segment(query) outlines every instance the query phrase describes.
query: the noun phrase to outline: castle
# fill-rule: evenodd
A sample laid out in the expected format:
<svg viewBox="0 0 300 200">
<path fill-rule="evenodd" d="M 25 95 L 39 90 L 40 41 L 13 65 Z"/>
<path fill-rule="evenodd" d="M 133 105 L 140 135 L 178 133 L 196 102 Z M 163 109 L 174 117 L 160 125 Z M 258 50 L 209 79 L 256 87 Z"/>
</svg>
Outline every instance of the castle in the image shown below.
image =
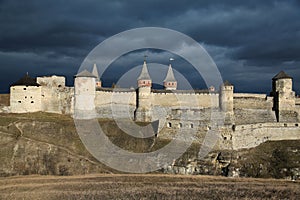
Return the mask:
<svg viewBox="0 0 300 200">
<path fill-rule="evenodd" d="M 146 122 L 159 121 L 159 129 L 171 135 L 178 130 L 196 130 L 197 139 L 203 140 L 206 132 L 212 128 L 219 132 L 219 147 L 225 149 L 237 149 L 254 147 L 268 140 L 277 140 L 300 139 L 300 98 L 296 98 L 295 93 L 292 89 L 292 78 L 282 71 L 272 78 L 272 90 L 270 95 L 246 93 L 234 93 L 234 86 L 226 80 L 220 87 L 218 92 L 211 88 L 207 90 L 177 90 L 177 82 L 170 63 L 163 85 L 165 90 L 155 90 L 151 88 L 153 82 L 148 72 L 146 60 L 144 62 L 137 83 L 138 89 L 116 88 L 103 88 L 98 73 L 95 63 L 92 72 L 85 70 L 75 75 L 74 87 L 65 87 L 65 77 L 57 76 L 30 78 L 28 74 L 10 86 L 10 103 L 9 112 L 18 113 L 35 112 L 39 111 L 64 114 L 69 114 L 78 119 L 87 118 L 115 118 Z M 212 111 L 221 112 L 225 122 L 219 126 L 211 125 Z"/>
</svg>

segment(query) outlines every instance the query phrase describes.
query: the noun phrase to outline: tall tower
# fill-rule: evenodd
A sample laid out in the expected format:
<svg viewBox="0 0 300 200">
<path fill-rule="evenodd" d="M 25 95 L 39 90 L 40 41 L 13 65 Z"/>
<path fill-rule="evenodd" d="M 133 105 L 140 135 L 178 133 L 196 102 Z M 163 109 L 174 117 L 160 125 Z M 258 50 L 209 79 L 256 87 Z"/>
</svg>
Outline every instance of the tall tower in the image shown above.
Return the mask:
<svg viewBox="0 0 300 200">
<path fill-rule="evenodd" d="M 280 121 L 286 121 L 288 116 L 294 112 L 295 110 L 295 93 L 292 89 L 292 77 L 287 74 L 283 71 L 282 71 L 277 74 L 277 75 L 273 77 L 272 82 L 272 87 L 273 105 L 273 109 L 275 112 L 278 123 Z"/>
<path fill-rule="evenodd" d="M 152 81 L 148 72 L 146 61 L 145 59 L 143 65 L 142 70 L 137 80 L 138 87 L 137 92 L 137 107 L 135 113 L 135 120 L 138 121 L 147 122 L 151 122 L 151 91 Z"/>
<path fill-rule="evenodd" d="M 226 81 L 220 86 L 219 106 L 221 110 L 225 115 L 225 122 L 228 121 L 226 122 L 232 123 L 233 117 L 233 91 L 234 87 L 230 82 Z"/>
<path fill-rule="evenodd" d="M 96 78 L 96 89 L 101 88 L 102 87 L 102 83 L 99 77 L 98 68 L 97 70 L 96 62 L 93 67 L 92 73 Z"/>
<path fill-rule="evenodd" d="M 88 119 L 95 118 L 96 114 L 95 107 L 95 94 L 96 80 L 96 76 L 86 70 L 85 70 L 74 76 L 76 77 L 75 78 L 74 84 L 75 88 L 75 93 L 74 118 L 84 119 Z"/>
<path fill-rule="evenodd" d="M 176 90 L 177 88 L 177 82 L 174 76 L 174 75 L 171 64 L 169 64 L 169 66 L 167 74 L 163 84 L 164 84 L 165 91 L 166 90 Z"/>
</svg>

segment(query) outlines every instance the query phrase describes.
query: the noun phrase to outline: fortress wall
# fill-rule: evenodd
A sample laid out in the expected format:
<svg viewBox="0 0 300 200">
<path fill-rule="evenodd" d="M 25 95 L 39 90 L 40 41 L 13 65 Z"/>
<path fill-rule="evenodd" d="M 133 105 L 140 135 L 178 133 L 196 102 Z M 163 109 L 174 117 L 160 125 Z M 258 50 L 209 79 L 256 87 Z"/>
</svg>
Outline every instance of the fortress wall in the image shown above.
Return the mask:
<svg viewBox="0 0 300 200">
<path fill-rule="evenodd" d="M 234 97 L 233 101 L 234 105 L 234 108 L 241 109 L 245 108 L 248 109 L 272 109 L 273 103 L 273 99 L 272 97 L 268 97 L 264 94 L 254 94 L 238 93 L 234 93 Z"/>
<path fill-rule="evenodd" d="M 100 91 L 96 91 L 96 93 L 95 104 L 98 117 L 99 118 L 129 118 L 133 120 L 134 114 L 134 112 L 136 108 L 136 93 L 135 91 L 131 92 L 124 92 Z"/>
<path fill-rule="evenodd" d="M 276 119 L 275 112 L 270 109 L 258 109 L 254 108 L 256 109 L 234 109 L 235 124 L 250 124 L 259 123 L 272 122 L 276 122 Z"/>
<path fill-rule="evenodd" d="M 41 87 L 37 86 L 12 86 L 10 89 L 10 102 L 11 112 L 16 113 L 34 112 L 41 111 Z"/>
<path fill-rule="evenodd" d="M 186 107 L 199 108 L 203 108 L 218 107 L 219 105 L 219 94 L 209 94 L 203 93 L 199 94 L 187 93 L 152 93 L 152 104 L 153 106 L 172 107 L 179 107 L 183 108 Z"/>
<path fill-rule="evenodd" d="M 262 143 L 266 141 L 290 140 L 300 140 L 300 123 L 263 123 L 261 124 L 241 125 L 235 127 L 235 131 L 232 132 L 232 145 L 234 150 L 245 148 L 251 148 L 257 146 Z"/>
<path fill-rule="evenodd" d="M 74 109 L 73 110 L 74 102 L 74 88 L 72 87 L 54 87 L 42 86 L 41 93 L 41 107 L 42 111 L 53 113 L 64 114 L 72 114 Z"/>
<path fill-rule="evenodd" d="M 124 92 L 100 91 L 96 91 L 95 106 L 97 107 L 101 106 L 105 106 L 113 104 L 129 105 L 136 106 L 136 92 Z"/>
</svg>

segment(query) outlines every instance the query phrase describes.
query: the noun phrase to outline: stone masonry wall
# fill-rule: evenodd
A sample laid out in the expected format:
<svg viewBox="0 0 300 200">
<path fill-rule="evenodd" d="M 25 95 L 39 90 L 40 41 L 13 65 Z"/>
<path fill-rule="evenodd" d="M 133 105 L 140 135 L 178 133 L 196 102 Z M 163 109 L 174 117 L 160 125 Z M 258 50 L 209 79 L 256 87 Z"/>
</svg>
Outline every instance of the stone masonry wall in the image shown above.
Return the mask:
<svg viewBox="0 0 300 200">
<path fill-rule="evenodd" d="M 262 143 L 266 141 L 287 140 L 300 140 L 300 123 L 258 123 L 260 124 L 239 125 L 235 126 L 235 131 L 232 132 L 232 146 L 234 150 L 245 148 L 251 148 L 257 146 Z"/>
<path fill-rule="evenodd" d="M 13 86 L 11 87 L 10 96 L 10 108 L 12 113 L 17 113 L 34 112 L 41 111 L 41 87 L 37 86 Z"/>
</svg>

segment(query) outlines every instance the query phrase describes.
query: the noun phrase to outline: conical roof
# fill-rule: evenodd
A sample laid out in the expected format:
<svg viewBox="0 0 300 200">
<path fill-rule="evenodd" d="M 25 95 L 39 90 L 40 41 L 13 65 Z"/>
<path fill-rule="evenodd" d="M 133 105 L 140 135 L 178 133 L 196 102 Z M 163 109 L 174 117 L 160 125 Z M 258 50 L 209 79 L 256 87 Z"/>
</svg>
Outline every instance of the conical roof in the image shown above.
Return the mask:
<svg viewBox="0 0 300 200">
<path fill-rule="evenodd" d="M 88 71 L 86 70 L 84 70 L 82 71 L 76 75 L 74 76 L 77 77 L 90 77 L 97 78 L 97 77 Z"/>
<path fill-rule="evenodd" d="M 144 62 L 141 73 L 140 74 L 137 80 L 151 80 L 147 67 L 146 61 L 144 61 Z"/>
<path fill-rule="evenodd" d="M 287 74 L 283 71 L 280 71 L 279 73 L 272 78 L 272 80 L 285 79 L 292 79 L 292 77 Z"/>
<path fill-rule="evenodd" d="M 96 80 L 99 81 L 100 80 L 99 77 L 98 68 L 97 70 L 96 62 L 93 67 L 92 73 L 95 77 L 96 75 Z"/>
<path fill-rule="evenodd" d="M 36 81 L 36 79 L 31 77 L 27 74 L 25 76 L 20 79 L 16 82 L 11 85 L 12 86 L 22 85 L 23 86 L 40 86 Z"/>
<path fill-rule="evenodd" d="M 232 84 L 227 80 L 225 80 L 223 84 L 225 86 L 232 86 Z"/>
<path fill-rule="evenodd" d="M 167 74 L 165 79 L 164 82 L 176 82 L 176 79 L 175 79 L 171 64 L 169 64 L 169 66 Z"/>
</svg>

